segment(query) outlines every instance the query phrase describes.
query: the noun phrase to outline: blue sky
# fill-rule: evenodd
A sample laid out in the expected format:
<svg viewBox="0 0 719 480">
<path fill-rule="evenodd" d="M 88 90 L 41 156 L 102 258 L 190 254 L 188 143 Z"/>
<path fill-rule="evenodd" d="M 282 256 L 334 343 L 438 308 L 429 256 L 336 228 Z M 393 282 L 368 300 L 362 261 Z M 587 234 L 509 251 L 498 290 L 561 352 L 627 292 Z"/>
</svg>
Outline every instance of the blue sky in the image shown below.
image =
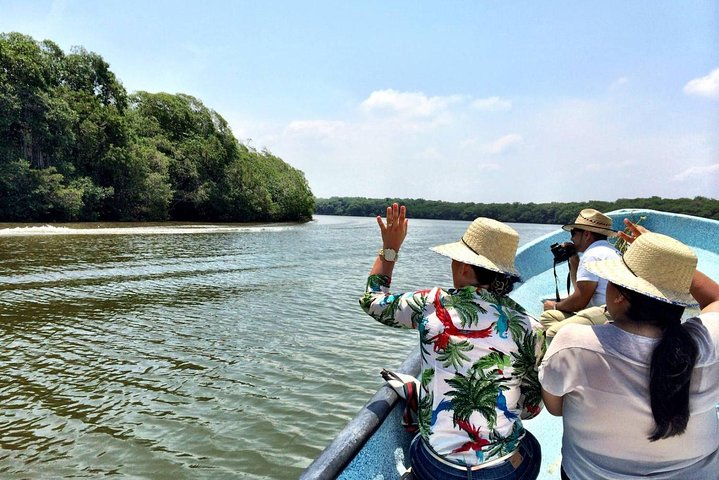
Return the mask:
<svg viewBox="0 0 719 480">
<path fill-rule="evenodd" d="M 19 31 L 37 39 L 52 39 L 66 51 L 76 44 L 102 55 L 130 93 L 138 90 L 192 94 L 228 120 L 238 139 L 258 149 L 266 148 L 305 173 L 315 196 L 403 197 L 476 202 L 530 202 L 599 200 L 657 195 L 671 198 L 703 195 L 719 199 L 719 2 L 713 1 L 449 1 L 232 1 L 0 0 L 0 32 Z"/>
</svg>

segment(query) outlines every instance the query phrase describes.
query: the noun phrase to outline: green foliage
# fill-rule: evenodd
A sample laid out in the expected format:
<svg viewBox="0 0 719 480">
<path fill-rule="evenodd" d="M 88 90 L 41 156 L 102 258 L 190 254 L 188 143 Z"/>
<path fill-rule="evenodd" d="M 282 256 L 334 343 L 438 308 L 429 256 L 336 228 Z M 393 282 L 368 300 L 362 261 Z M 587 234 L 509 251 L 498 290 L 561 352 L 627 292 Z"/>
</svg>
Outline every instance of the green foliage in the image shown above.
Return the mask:
<svg viewBox="0 0 719 480">
<path fill-rule="evenodd" d="M 600 201 L 572 202 L 565 203 L 555 202 L 538 204 L 532 203 L 457 203 L 419 199 L 403 199 L 395 198 L 373 199 L 362 197 L 332 197 L 328 199 L 316 199 L 316 213 L 325 215 L 372 216 L 383 215 L 388 204 L 396 202 L 406 205 L 412 218 L 459 220 L 471 221 L 478 217 L 489 217 L 503 222 L 516 223 L 565 224 L 574 220 L 578 212 L 584 208 L 594 208 L 606 212 L 623 208 L 652 209 L 719 220 L 719 200 L 699 196 L 692 198 L 666 199 L 658 197 L 626 199 L 619 199 L 613 202 Z"/>
<path fill-rule="evenodd" d="M 454 389 L 445 394 L 452 399 L 454 414 L 453 419 L 455 423 L 460 420 L 466 421 L 476 411 L 485 417 L 490 428 L 493 428 L 496 422 L 496 411 L 495 404 L 499 391 L 507 389 L 503 384 L 507 380 L 495 375 L 494 371 L 487 373 L 482 370 L 480 366 L 476 365 L 470 368 L 466 376 L 459 373 L 445 381 Z"/>
<path fill-rule="evenodd" d="M 433 401 L 434 397 L 432 392 L 430 391 L 420 399 L 418 411 L 419 411 L 418 419 L 418 423 L 420 434 L 427 439 L 431 432 L 431 420 Z"/>
<path fill-rule="evenodd" d="M 315 207 L 315 201 L 303 174 L 267 151 L 258 152 L 239 143 L 222 117 L 190 95 L 140 92 L 129 95 L 101 56 L 77 46 L 67 55 L 52 41 L 37 42 L 26 34 L 0 34 L 0 174 L 0 221 L 135 220 L 305 221 L 310 219 Z"/>
<path fill-rule="evenodd" d="M 412 310 L 411 319 L 413 327 L 417 327 L 424 319 L 424 313 L 427 303 L 427 296 L 424 294 L 419 294 L 417 295 L 413 295 L 411 298 L 407 299 L 407 304 L 410 308 Z"/>
<path fill-rule="evenodd" d="M 445 368 L 449 368 L 451 366 L 455 369 L 460 369 L 463 363 L 467 362 L 470 358 L 462 352 L 471 351 L 474 347 L 467 339 L 457 342 L 450 340 L 445 350 L 438 354 L 437 360 L 441 362 Z"/>
<path fill-rule="evenodd" d="M 512 353 L 512 366 L 516 375 L 522 378 L 522 383 L 520 387 L 521 392 L 525 399 L 525 403 L 531 405 L 539 405 L 541 401 L 541 387 L 538 378 L 536 344 L 537 341 L 544 342 L 543 334 L 538 337 L 530 333 L 525 332 L 521 342 L 518 343 L 519 348 L 517 353 Z"/>
<path fill-rule="evenodd" d="M 434 375 L 435 371 L 433 368 L 427 368 L 422 370 L 421 379 L 421 383 L 424 387 L 428 387 Z"/>
<path fill-rule="evenodd" d="M 516 450 L 516 448 L 520 441 L 520 435 L 524 432 L 521 426 L 521 422 L 514 422 L 511 431 L 504 437 L 499 431 L 494 429 L 489 432 L 490 448 L 484 452 L 487 457 L 494 456 L 500 456 L 508 454 Z"/>
<path fill-rule="evenodd" d="M 477 360 L 474 365 L 475 368 L 479 368 L 483 370 L 495 369 L 499 370 L 503 370 L 510 366 L 510 359 L 509 355 L 496 351 L 495 351 Z"/>
<path fill-rule="evenodd" d="M 460 319 L 462 328 L 470 328 L 479 322 L 478 314 L 487 312 L 483 307 L 475 302 L 474 295 L 476 288 L 472 287 L 467 287 L 457 291 L 457 294 L 445 297 L 445 307 L 448 309 L 454 309 L 457 313 Z"/>
</svg>

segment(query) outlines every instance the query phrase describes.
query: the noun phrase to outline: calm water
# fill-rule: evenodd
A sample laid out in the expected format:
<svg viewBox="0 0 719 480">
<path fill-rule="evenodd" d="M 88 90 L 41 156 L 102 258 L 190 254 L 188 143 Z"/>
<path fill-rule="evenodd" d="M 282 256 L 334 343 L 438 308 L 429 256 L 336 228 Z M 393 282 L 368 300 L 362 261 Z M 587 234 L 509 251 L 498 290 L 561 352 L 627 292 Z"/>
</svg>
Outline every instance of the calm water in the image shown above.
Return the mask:
<svg viewBox="0 0 719 480">
<path fill-rule="evenodd" d="M 365 316 L 357 303 L 380 241 L 375 219 L 318 216 L 309 224 L 269 226 L 86 225 L 0 229 L 0 478 L 79 478 L 115 475 L 121 478 L 296 478 L 382 383 L 378 370 L 398 366 L 416 341 L 415 332 L 389 329 Z M 411 220 L 409 234 L 393 278 L 396 291 L 451 283 L 449 260 L 426 250 L 431 246 L 460 238 L 467 222 Z M 557 227 L 515 224 L 523 243 Z"/>
</svg>

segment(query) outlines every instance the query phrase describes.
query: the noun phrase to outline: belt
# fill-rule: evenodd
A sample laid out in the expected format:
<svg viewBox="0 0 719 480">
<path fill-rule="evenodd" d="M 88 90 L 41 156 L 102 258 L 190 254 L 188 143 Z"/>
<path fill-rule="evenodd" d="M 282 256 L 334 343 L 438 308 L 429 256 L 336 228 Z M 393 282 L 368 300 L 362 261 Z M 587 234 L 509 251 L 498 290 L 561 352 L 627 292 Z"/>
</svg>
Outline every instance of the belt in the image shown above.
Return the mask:
<svg viewBox="0 0 719 480">
<path fill-rule="evenodd" d="M 523 460 L 518 448 L 511 452 L 501 457 L 476 465 L 464 465 L 453 462 L 438 454 L 420 438 L 422 446 L 434 459 L 445 465 L 449 466 L 458 470 L 465 471 L 469 470 L 474 471 L 486 468 L 496 467 L 508 461 L 515 467 Z"/>
</svg>

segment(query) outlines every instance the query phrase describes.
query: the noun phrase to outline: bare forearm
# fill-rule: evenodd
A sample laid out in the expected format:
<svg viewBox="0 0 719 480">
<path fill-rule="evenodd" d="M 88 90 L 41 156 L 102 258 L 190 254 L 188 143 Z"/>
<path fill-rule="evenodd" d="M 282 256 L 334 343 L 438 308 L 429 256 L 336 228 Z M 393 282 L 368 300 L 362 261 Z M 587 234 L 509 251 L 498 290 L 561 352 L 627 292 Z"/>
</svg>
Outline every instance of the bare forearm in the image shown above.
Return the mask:
<svg viewBox="0 0 719 480">
<path fill-rule="evenodd" d="M 578 256 L 575 255 L 569 259 L 569 272 L 572 286 L 576 291 L 577 287 L 577 274 L 579 259 L 578 261 Z"/>
<path fill-rule="evenodd" d="M 392 276 L 393 269 L 396 262 L 392 262 L 384 260 L 379 254 L 376 258 L 369 275 L 377 274 L 381 274 L 390 277 Z"/>
<path fill-rule="evenodd" d="M 690 292 L 697 301 L 702 309 L 715 302 L 719 301 L 719 284 L 701 272 L 697 271 L 692 279 L 692 283 L 690 288 Z"/>
<path fill-rule="evenodd" d="M 555 416 L 562 416 L 563 412 L 563 397 L 552 395 L 542 388 L 542 397 L 546 410 L 551 414 Z"/>
<path fill-rule="evenodd" d="M 560 301 L 555 303 L 555 309 L 567 312 L 575 312 L 581 310 L 585 308 L 588 303 L 582 299 L 577 295 L 573 294 Z"/>
</svg>

